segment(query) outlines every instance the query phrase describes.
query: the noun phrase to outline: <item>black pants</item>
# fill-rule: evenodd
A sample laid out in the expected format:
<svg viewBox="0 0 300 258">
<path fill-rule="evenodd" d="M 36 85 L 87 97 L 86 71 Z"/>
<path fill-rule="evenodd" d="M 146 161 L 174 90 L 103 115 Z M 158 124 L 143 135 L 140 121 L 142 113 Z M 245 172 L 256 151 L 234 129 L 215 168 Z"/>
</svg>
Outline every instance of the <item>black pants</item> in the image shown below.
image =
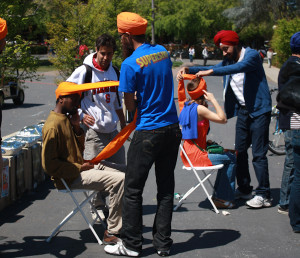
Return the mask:
<svg viewBox="0 0 300 258">
<path fill-rule="evenodd" d="M 178 150 L 182 135 L 180 130 L 178 124 L 174 124 L 154 130 L 146 131 L 137 131 L 135 132 L 128 151 L 127 164 L 127 168 L 125 176 L 125 180 L 123 204 L 123 222 L 121 237 L 125 246 L 129 249 L 140 252 L 142 249 L 143 236 L 142 238 L 142 197 L 144 186 L 153 163 L 155 164 L 155 169 L 157 188 L 157 208 L 153 228 L 153 245 L 158 250 L 169 250 L 173 242 L 171 238 L 171 224 L 173 208 L 174 188 L 174 171 L 176 164 L 178 154 Z"/>
</svg>

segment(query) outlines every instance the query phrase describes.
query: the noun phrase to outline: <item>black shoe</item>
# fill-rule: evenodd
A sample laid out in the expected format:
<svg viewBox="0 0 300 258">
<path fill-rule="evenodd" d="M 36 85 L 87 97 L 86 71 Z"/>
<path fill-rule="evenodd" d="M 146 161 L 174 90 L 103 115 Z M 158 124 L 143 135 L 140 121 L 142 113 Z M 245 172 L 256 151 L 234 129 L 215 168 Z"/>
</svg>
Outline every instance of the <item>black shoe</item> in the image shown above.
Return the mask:
<svg viewBox="0 0 300 258">
<path fill-rule="evenodd" d="M 288 215 L 289 209 L 290 208 L 286 208 L 284 207 L 279 205 L 278 208 L 278 213 L 286 215 Z"/>
<path fill-rule="evenodd" d="M 164 257 L 169 256 L 170 252 L 170 250 L 166 250 L 162 251 L 161 250 L 157 250 L 157 254 L 160 256 Z"/>
</svg>

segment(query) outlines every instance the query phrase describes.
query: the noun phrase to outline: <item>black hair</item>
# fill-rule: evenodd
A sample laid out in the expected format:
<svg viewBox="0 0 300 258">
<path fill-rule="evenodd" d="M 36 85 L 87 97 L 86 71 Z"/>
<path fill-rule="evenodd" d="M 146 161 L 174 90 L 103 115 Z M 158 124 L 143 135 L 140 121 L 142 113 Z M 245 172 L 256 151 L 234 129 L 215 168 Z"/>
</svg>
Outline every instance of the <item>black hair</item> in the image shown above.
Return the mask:
<svg viewBox="0 0 300 258">
<path fill-rule="evenodd" d="M 98 51 L 102 45 L 103 46 L 112 47 L 114 52 L 116 51 L 116 42 L 114 38 L 110 35 L 106 34 L 103 34 L 97 38 L 96 41 L 96 47 Z"/>
</svg>

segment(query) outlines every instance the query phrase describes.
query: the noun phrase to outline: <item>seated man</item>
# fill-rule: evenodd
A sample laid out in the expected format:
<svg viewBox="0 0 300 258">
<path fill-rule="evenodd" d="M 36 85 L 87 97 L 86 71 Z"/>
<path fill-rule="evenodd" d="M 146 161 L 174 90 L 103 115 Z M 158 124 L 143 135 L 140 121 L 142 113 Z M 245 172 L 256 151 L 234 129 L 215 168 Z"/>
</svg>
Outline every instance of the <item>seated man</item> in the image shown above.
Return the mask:
<svg viewBox="0 0 300 258">
<path fill-rule="evenodd" d="M 88 162 L 84 162 L 82 155 L 84 148 L 84 134 L 80 124 L 79 116 L 77 112 L 80 101 L 80 93 L 72 94 L 62 91 L 59 86 L 56 91 L 56 105 L 54 110 L 50 112 L 43 129 L 42 165 L 46 173 L 50 175 L 55 185 L 59 190 L 64 188 L 60 178 L 63 178 L 71 189 L 84 189 L 102 191 L 107 191 L 109 194 L 109 215 L 107 219 L 108 227 L 104 234 L 103 244 L 116 244 L 119 240 L 118 235 L 122 226 L 122 218 L 121 216 L 124 181 L 124 174 L 121 170 L 125 171 L 125 165 L 119 165 L 107 162 L 96 166 Z M 111 164 L 107 168 L 106 164 Z"/>
</svg>

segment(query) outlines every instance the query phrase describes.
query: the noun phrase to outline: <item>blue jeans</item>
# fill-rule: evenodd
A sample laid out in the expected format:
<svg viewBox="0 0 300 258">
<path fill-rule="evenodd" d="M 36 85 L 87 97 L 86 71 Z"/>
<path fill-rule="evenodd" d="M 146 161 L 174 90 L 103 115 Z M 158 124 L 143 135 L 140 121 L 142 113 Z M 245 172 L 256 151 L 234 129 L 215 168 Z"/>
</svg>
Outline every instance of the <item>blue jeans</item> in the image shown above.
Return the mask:
<svg viewBox="0 0 300 258">
<path fill-rule="evenodd" d="M 292 143 L 294 159 L 294 179 L 292 183 L 291 188 L 289 206 L 289 211 L 290 223 L 294 231 L 295 230 L 300 230 L 300 130 L 292 130 Z"/>
<path fill-rule="evenodd" d="M 284 132 L 286 154 L 281 184 L 280 195 L 279 205 L 283 208 L 287 209 L 289 205 L 290 192 L 292 183 L 294 178 L 294 159 L 293 155 L 292 138 L 292 134 L 293 134 L 291 130 L 288 130 Z"/>
<path fill-rule="evenodd" d="M 213 165 L 224 164 L 223 168 L 219 170 L 217 176 L 214 187 L 214 196 L 217 198 L 228 201 L 234 201 L 235 183 L 236 162 L 236 158 L 234 154 L 229 152 L 227 152 L 223 154 L 208 154 L 208 157 L 211 161 Z"/>
<path fill-rule="evenodd" d="M 253 158 L 252 162 L 259 186 L 256 189 L 256 195 L 258 195 L 266 198 L 270 198 L 270 189 L 267 154 L 269 141 L 270 112 L 266 113 L 254 118 L 250 117 L 248 111 L 243 108 L 239 108 L 236 126 L 236 136 L 235 145 L 238 152 L 237 157 L 237 166 L 236 171 L 238 190 L 246 194 L 252 192 L 252 186 L 250 186 L 251 179 L 250 177 L 248 161 L 248 155 L 247 151 L 252 143 L 252 152 Z"/>
<path fill-rule="evenodd" d="M 139 252 L 142 250 L 142 243 L 143 239 L 142 234 L 142 196 L 144 187 L 150 170 L 153 164 L 155 164 L 155 170 L 157 189 L 157 208 L 152 230 L 154 247 L 158 250 L 169 250 L 173 242 L 171 238 L 171 224 L 173 208 L 174 190 L 174 170 L 177 162 L 178 150 L 182 135 L 178 124 L 175 124 L 153 130 L 145 131 L 135 131 L 127 155 L 127 169 L 125 175 L 125 179 L 123 205 L 123 224 L 121 233 L 121 237 L 125 246 L 129 249 Z"/>
<path fill-rule="evenodd" d="M 193 61 L 193 55 L 189 55 L 190 62 L 192 63 Z"/>
</svg>

